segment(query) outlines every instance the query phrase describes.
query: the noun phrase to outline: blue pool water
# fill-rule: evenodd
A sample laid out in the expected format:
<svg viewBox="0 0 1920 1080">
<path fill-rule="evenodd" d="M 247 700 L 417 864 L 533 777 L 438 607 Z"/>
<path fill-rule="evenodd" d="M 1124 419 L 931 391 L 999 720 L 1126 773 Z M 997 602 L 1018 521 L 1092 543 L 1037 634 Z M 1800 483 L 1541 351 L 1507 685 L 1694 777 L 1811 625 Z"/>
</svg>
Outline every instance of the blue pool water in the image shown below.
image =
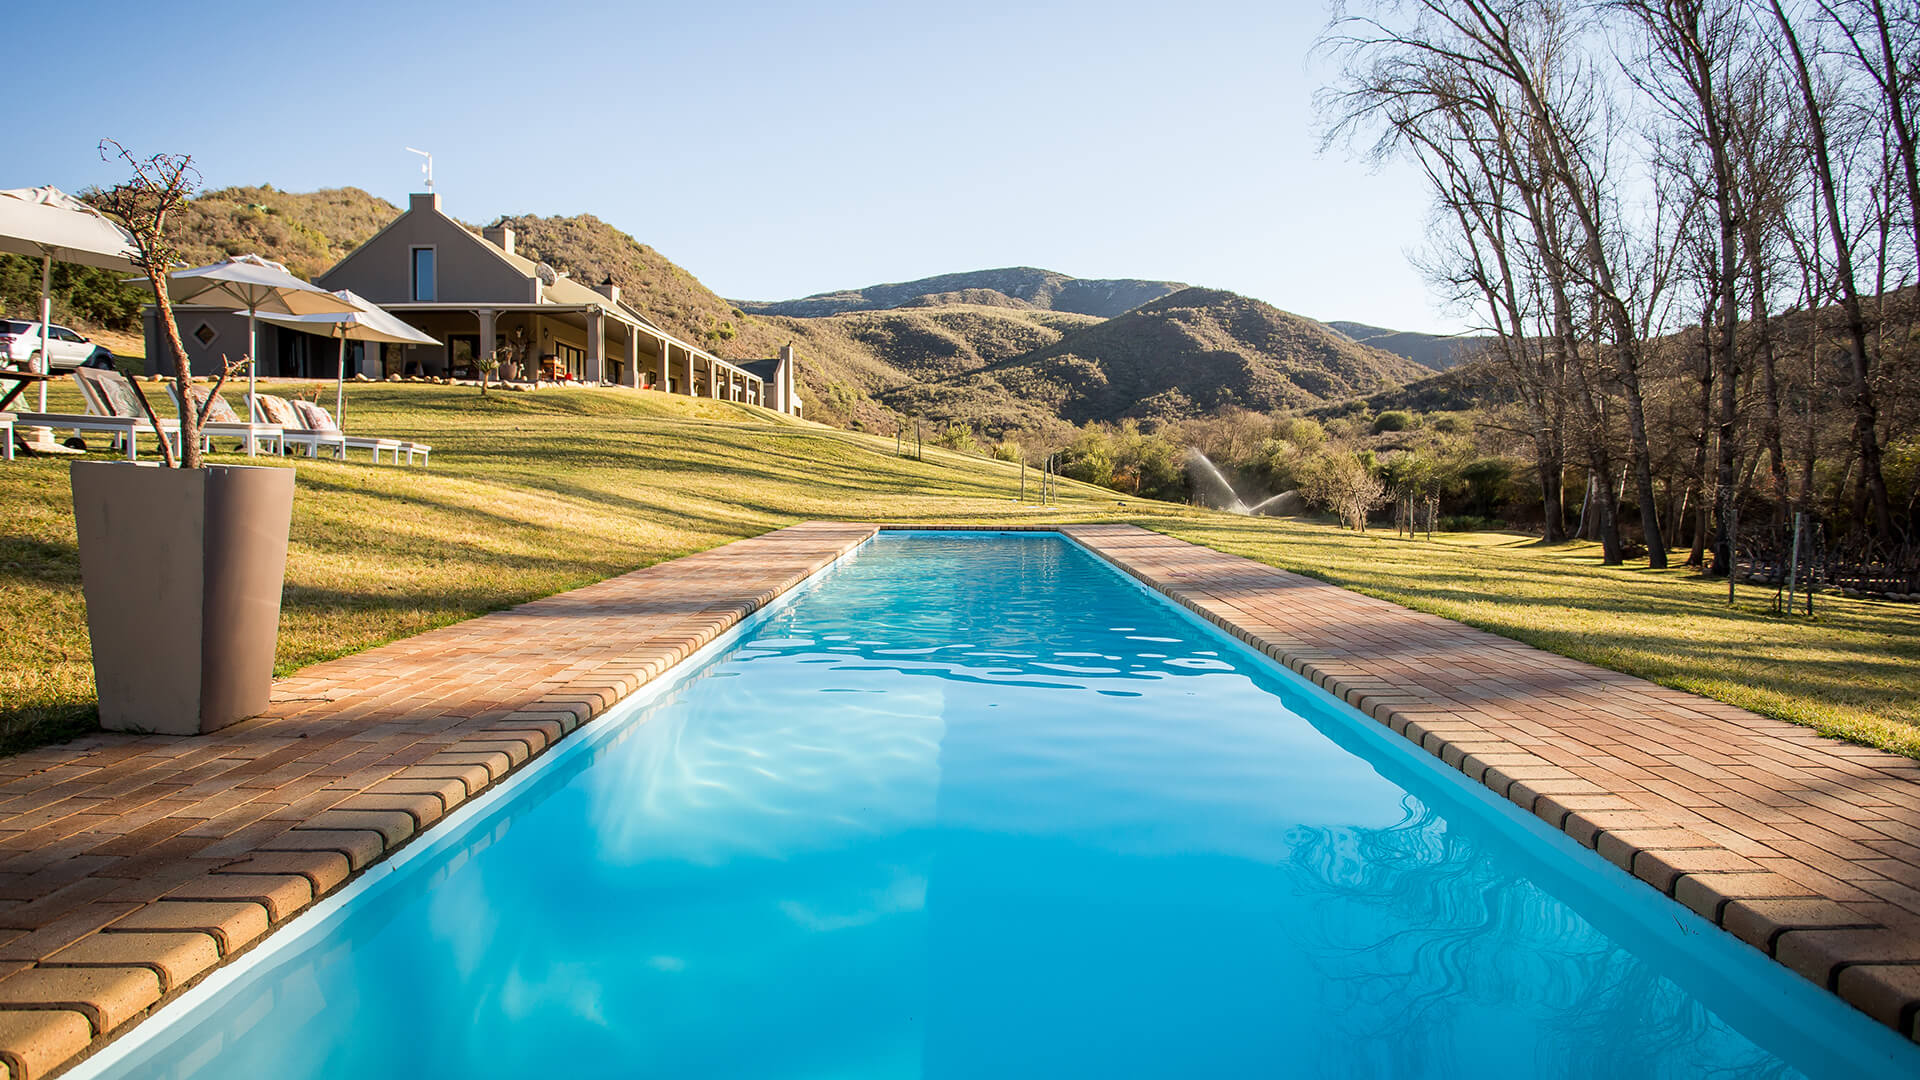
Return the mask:
<svg viewBox="0 0 1920 1080">
<path fill-rule="evenodd" d="M 883 535 L 642 706 L 588 728 L 496 805 L 477 804 L 339 911 L 318 911 L 229 985 L 155 1022 L 102 1071 L 122 1076 L 200 1078 L 567 1076 L 767 1078 L 1325 1076 L 1729 1077 L 1900 1074 L 1917 1060 L 1900 1040 L 1279 669 L 1245 652 L 1057 536 Z"/>
</svg>

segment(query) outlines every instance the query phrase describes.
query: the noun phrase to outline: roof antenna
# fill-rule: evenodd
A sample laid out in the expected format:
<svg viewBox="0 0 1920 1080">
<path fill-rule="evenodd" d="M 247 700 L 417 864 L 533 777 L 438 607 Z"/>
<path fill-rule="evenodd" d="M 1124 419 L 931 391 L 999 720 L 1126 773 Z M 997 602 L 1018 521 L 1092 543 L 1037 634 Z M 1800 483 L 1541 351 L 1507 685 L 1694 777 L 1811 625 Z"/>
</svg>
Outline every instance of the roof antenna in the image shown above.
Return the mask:
<svg viewBox="0 0 1920 1080">
<path fill-rule="evenodd" d="M 426 189 L 429 193 L 433 192 L 432 159 L 431 153 L 410 147 L 405 147 L 408 152 L 422 156 L 425 160 L 422 166 L 422 170 L 425 177 Z"/>
</svg>

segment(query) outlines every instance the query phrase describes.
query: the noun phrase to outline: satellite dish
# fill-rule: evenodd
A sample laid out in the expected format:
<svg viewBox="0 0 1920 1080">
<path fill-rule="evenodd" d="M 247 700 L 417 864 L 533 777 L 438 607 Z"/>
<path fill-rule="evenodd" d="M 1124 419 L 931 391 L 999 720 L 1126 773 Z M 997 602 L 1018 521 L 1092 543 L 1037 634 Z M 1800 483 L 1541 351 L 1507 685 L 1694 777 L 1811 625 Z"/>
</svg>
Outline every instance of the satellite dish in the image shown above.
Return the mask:
<svg viewBox="0 0 1920 1080">
<path fill-rule="evenodd" d="M 557 282 L 559 275 L 552 267 L 542 261 L 536 265 L 536 275 L 543 285 L 552 286 Z"/>
</svg>

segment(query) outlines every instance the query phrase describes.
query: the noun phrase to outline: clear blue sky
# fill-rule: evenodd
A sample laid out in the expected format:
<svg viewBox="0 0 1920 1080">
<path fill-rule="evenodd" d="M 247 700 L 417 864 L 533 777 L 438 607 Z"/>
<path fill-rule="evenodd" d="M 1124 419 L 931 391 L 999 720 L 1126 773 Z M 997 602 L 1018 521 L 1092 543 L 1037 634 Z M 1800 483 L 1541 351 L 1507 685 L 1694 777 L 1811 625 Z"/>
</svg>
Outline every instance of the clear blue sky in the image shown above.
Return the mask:
<svg viewBox="0 0 1920 1080">
<path fill-rule="evenodd" d="M 1459 317 L 1437 309 L 1405 254 L 1421 243 L 1428 197 L 1409 168 L 1374 171 L 1341 150 L 1320 155 L 1310 97 L 1330 71 L 1310 50 L 1328 14 L 1323 3 L 1266 2 L 870 4 L 572 4 L 284 4 L 245 3 L 23 4 L 7 16 L 15 63 L 37 64 L 27 43 L 48 43 L 47 78 L 18 68 L 0 187 L 104 184 L 119 177 L 94 149 L 108 135 L 139 152 L 191 152 L 210 186 L 265 182 L 289 190 L 355 185 L 398 203 L 420 183 L 410 145 L 434 152 L 436 184 L 450 213 L 479 224 L 505 213 L 595 214 L 660 250 L 724 296 L 768 300 L 946 272 L 1028 264 L 1086 277 L 1166 278 L 1236 290 L 1303 314 L 1414 329 L 1456 329 Z"/>
</svg>

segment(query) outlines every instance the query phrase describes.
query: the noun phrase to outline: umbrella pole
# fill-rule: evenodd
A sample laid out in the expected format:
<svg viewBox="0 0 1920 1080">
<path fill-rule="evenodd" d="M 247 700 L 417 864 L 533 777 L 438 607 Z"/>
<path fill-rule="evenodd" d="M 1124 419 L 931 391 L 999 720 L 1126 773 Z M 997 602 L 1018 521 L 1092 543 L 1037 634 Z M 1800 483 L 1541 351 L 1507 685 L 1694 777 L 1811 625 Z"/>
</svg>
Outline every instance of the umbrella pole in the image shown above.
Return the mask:
<svg viewBox="0 0 1920 1080">
<path fill-rule="evenodd" d="M 257 455 L 257 447 L 254 430 L 254 421 L 257 360 L 255 355 L 257 347 L 255 317 L 258 309 L 250 306 L 248 310 L 249 345 L 247 357 L 249 378 L 248 391 L 249 413 L 247 439 L 247 453 L 250 458 Z"/>
<path fill-rule="evenodd" d="M 345 325 L 341 323 L 341 333 L 339 339 L 339 357 L 336 365 L 337 373 L 335 423 L 344 433 L 344 410 L 343 406 L 344 388 L 344 370 L 348 354 L 348 346 L 345 330 Z"/>
<path fill-rule="evenodd" d="M 40 362 L 38 366 L 39 373 L 50 374 L 51 370 L 49 345 L 50 331 L 50 270 L 52 260 L 50 256 L 43 256 L 40 341 Z M 38 395 L 38 411 L 44 414 L 47 410 L 47 384 L 45 379 L 39 382 Z"/>
</svg>

